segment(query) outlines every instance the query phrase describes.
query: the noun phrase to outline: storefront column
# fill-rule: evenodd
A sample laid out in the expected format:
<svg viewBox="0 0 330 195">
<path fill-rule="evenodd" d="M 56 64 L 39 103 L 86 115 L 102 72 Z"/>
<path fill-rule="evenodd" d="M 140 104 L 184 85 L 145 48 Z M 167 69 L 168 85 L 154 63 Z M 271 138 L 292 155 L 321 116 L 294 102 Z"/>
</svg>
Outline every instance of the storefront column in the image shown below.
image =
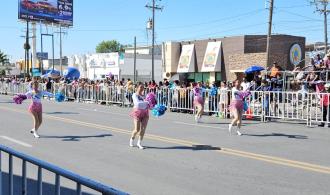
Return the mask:
<svg viewBox="0 0 330 195">
<path fill-rule="evenodd" d="M 211 83 L 216 81 L 216 72 L 210 72 L 210 76 L 209 81 Z"/>
</svg>

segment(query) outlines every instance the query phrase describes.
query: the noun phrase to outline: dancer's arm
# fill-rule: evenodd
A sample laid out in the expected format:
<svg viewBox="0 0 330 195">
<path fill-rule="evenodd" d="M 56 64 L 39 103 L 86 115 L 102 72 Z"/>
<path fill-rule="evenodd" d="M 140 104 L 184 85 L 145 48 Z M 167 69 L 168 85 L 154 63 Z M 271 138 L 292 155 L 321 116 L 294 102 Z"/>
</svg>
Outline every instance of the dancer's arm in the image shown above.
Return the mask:
<svg viewBox="0 0 330 195">
<path fill-rule="evenodd" d="M 41 94 L 43 96 L 54 97 L 54 94 L 46 91 L 42 91 Z"/>
<path fill-rule="evenodd" d="M 33 92 L 31 91 L 29 91 L 25 93 L 25 96 L 28 98 L 26 99 L 31 99 L 32 97 Z"/>
</svg>

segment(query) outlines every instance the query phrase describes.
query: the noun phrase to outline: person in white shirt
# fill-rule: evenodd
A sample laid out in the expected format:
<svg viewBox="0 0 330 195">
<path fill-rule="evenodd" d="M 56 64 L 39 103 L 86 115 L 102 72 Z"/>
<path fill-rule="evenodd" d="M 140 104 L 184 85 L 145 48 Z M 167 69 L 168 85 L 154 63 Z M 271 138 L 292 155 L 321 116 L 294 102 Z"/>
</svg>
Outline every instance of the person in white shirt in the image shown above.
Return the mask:
<svg viewBox="0 0 330 195">
<path fill-rule="evenodd" d="M 135 93 L 133 93 L 132 98 L 134 106 L 130 116 L 132 116 L 134 120 L 134 129 L 131 135 L 131 136 L 129 144 L 132 148 L 134 145 L 134 141 L 135 137 L 139 134 L 139 138 L 137 142 L 137 147 L 140 149 L 144 149 L 144 148 L 141 144 L 146 130 L 149 118 L 149 107 L 148 103 L 143 96 L 144 88 L 143 84 L 140 83 L 137 88 Z"/>
<path fill-rule="evenodd" d="M 39 85 L 38 81 L 33 81 L 31 84 L 31 90 L 29 91 L 25 94 L 27 98 L 32 100 L 28 110 L 30 110 L 29 111 L 33 117 L 34 121 L 34 127 L 30 132 L 35 136 L 33 137 L 38 138 L 40 137 L 37 132 L 42 123 L 42 107 L 41 100 L 44 95 L 53 97 L 52 96 L 54 95 L 52 93 L 45 91 L 40 91 L 39 89 Z"/>
<path fill-rule="evenodd" d="M 239 130 L 241 127 L 242 123 L 242 119 L 244 104 L 244 98 L 250 95 L 250 92 L 248 91 L 240 91 L 239 87 L 241 86 L 239 80 L 236 80 L 232 89 L 232 100 L 230 106 L 230 108 L 231 114 L 235 117 L 229 125 L 229 131 L 231 134 L 232 128 L 235 125 L 237 125 L 238 129 L 237 131 L 237 135 L 242 135 L 240 131 Z"/>
<path fill-rule="evenodd" d="M 224 118 L 226 114 L 225 112 L 228 104 L 228 90 L 226 82 L 221 82 L 221 88 L 219 90 L 220 97 L 219 106 L 220 104 L 219 111 L 219 115 L 222 117 L 220 118 Z"/>
<path fill-rule="evenodd" d="M 247 79 L 243 78 L 243 81 L 240 86 L 241 86 L 243 91 L 249 90 L 251 86 L 251 83 L 245 80 Z"/>
</svg>

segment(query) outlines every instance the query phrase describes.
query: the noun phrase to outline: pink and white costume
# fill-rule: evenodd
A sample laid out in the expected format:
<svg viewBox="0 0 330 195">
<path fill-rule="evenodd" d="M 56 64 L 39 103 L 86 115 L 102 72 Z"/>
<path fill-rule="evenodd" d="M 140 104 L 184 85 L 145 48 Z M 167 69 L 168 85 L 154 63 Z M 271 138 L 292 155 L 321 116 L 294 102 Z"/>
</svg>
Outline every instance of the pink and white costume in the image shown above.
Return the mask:
<svg viewBox="0 0 330 195">
<path fill-rule="evenodd" d="M 198 87 L 194 87 L 193 90 L 194 95 L 194 99 L 193 103 L 195 106 L 200 105 L 202 106 L 204 102 L 204 100 L 202 94 L 202 89 Z"/>
<path fill-rule="evenodd" d="M 27 98 L 32 100 L 32 101 L 28 109 L 31 112 L 35 112 L 39 113 L 42 112 L 42 107 L 41 100 L 43 96 L 48 96 L 52 97 L 53 95 L 54 94 L 44 91 L 39 91 L 36 93 L 35 91 L 31 90 L 24 94 L 28 97 Z"/>
<path fill-rule="evenodd" d="M 149 118 L 149 109 L 148 102 L 144 100 L 144 98 L 135 93 L 133 93 L 132 98 L 134 105 L 133 110 L 130 114 L 130 116 L 131 116 L 135 119 L 142 122 Z"/>
<path fill-rule="evenodd" d="M 251 93 L 248 91 L 240 91 L 235 88 L 233 88 L 232 91 L 232 98 L 233 98 L 230 105 L 230 109 L 233 110 L 243 111 L 244 105 L 244 98 L 250 95 Z"/>
</svg>

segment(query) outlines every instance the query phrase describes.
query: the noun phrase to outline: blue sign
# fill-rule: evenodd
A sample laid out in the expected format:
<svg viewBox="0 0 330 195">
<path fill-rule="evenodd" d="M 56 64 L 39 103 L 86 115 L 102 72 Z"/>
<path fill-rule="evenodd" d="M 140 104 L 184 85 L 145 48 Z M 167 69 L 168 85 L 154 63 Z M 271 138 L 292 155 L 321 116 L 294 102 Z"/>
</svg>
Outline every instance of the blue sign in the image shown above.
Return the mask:
<svg viewBox="0 0 330 195">
<path fill-rule="evenodd" d="M 39 68 L 33 68 L 32 71 L 32 75 L 35 76 L 41 76 L 41 74 Z"/>
<path fill-rule="evenodd" d="M 72 26 L 73 24 L 73 0 L 19 0 L 19 15 L 18 13 L 19 19 L 37 21 L 39 21 L 47 23 L 52 23 L 59 24 L 67 26 Z"/>
<path fill-rule="evenodd" d="M 37 52 L 36 54 L 38 59 L 43 60 L 49 59 L 48 58 L 48 53 L 46 52 L 41 53 L 43 52 Z"/>
</svg>

